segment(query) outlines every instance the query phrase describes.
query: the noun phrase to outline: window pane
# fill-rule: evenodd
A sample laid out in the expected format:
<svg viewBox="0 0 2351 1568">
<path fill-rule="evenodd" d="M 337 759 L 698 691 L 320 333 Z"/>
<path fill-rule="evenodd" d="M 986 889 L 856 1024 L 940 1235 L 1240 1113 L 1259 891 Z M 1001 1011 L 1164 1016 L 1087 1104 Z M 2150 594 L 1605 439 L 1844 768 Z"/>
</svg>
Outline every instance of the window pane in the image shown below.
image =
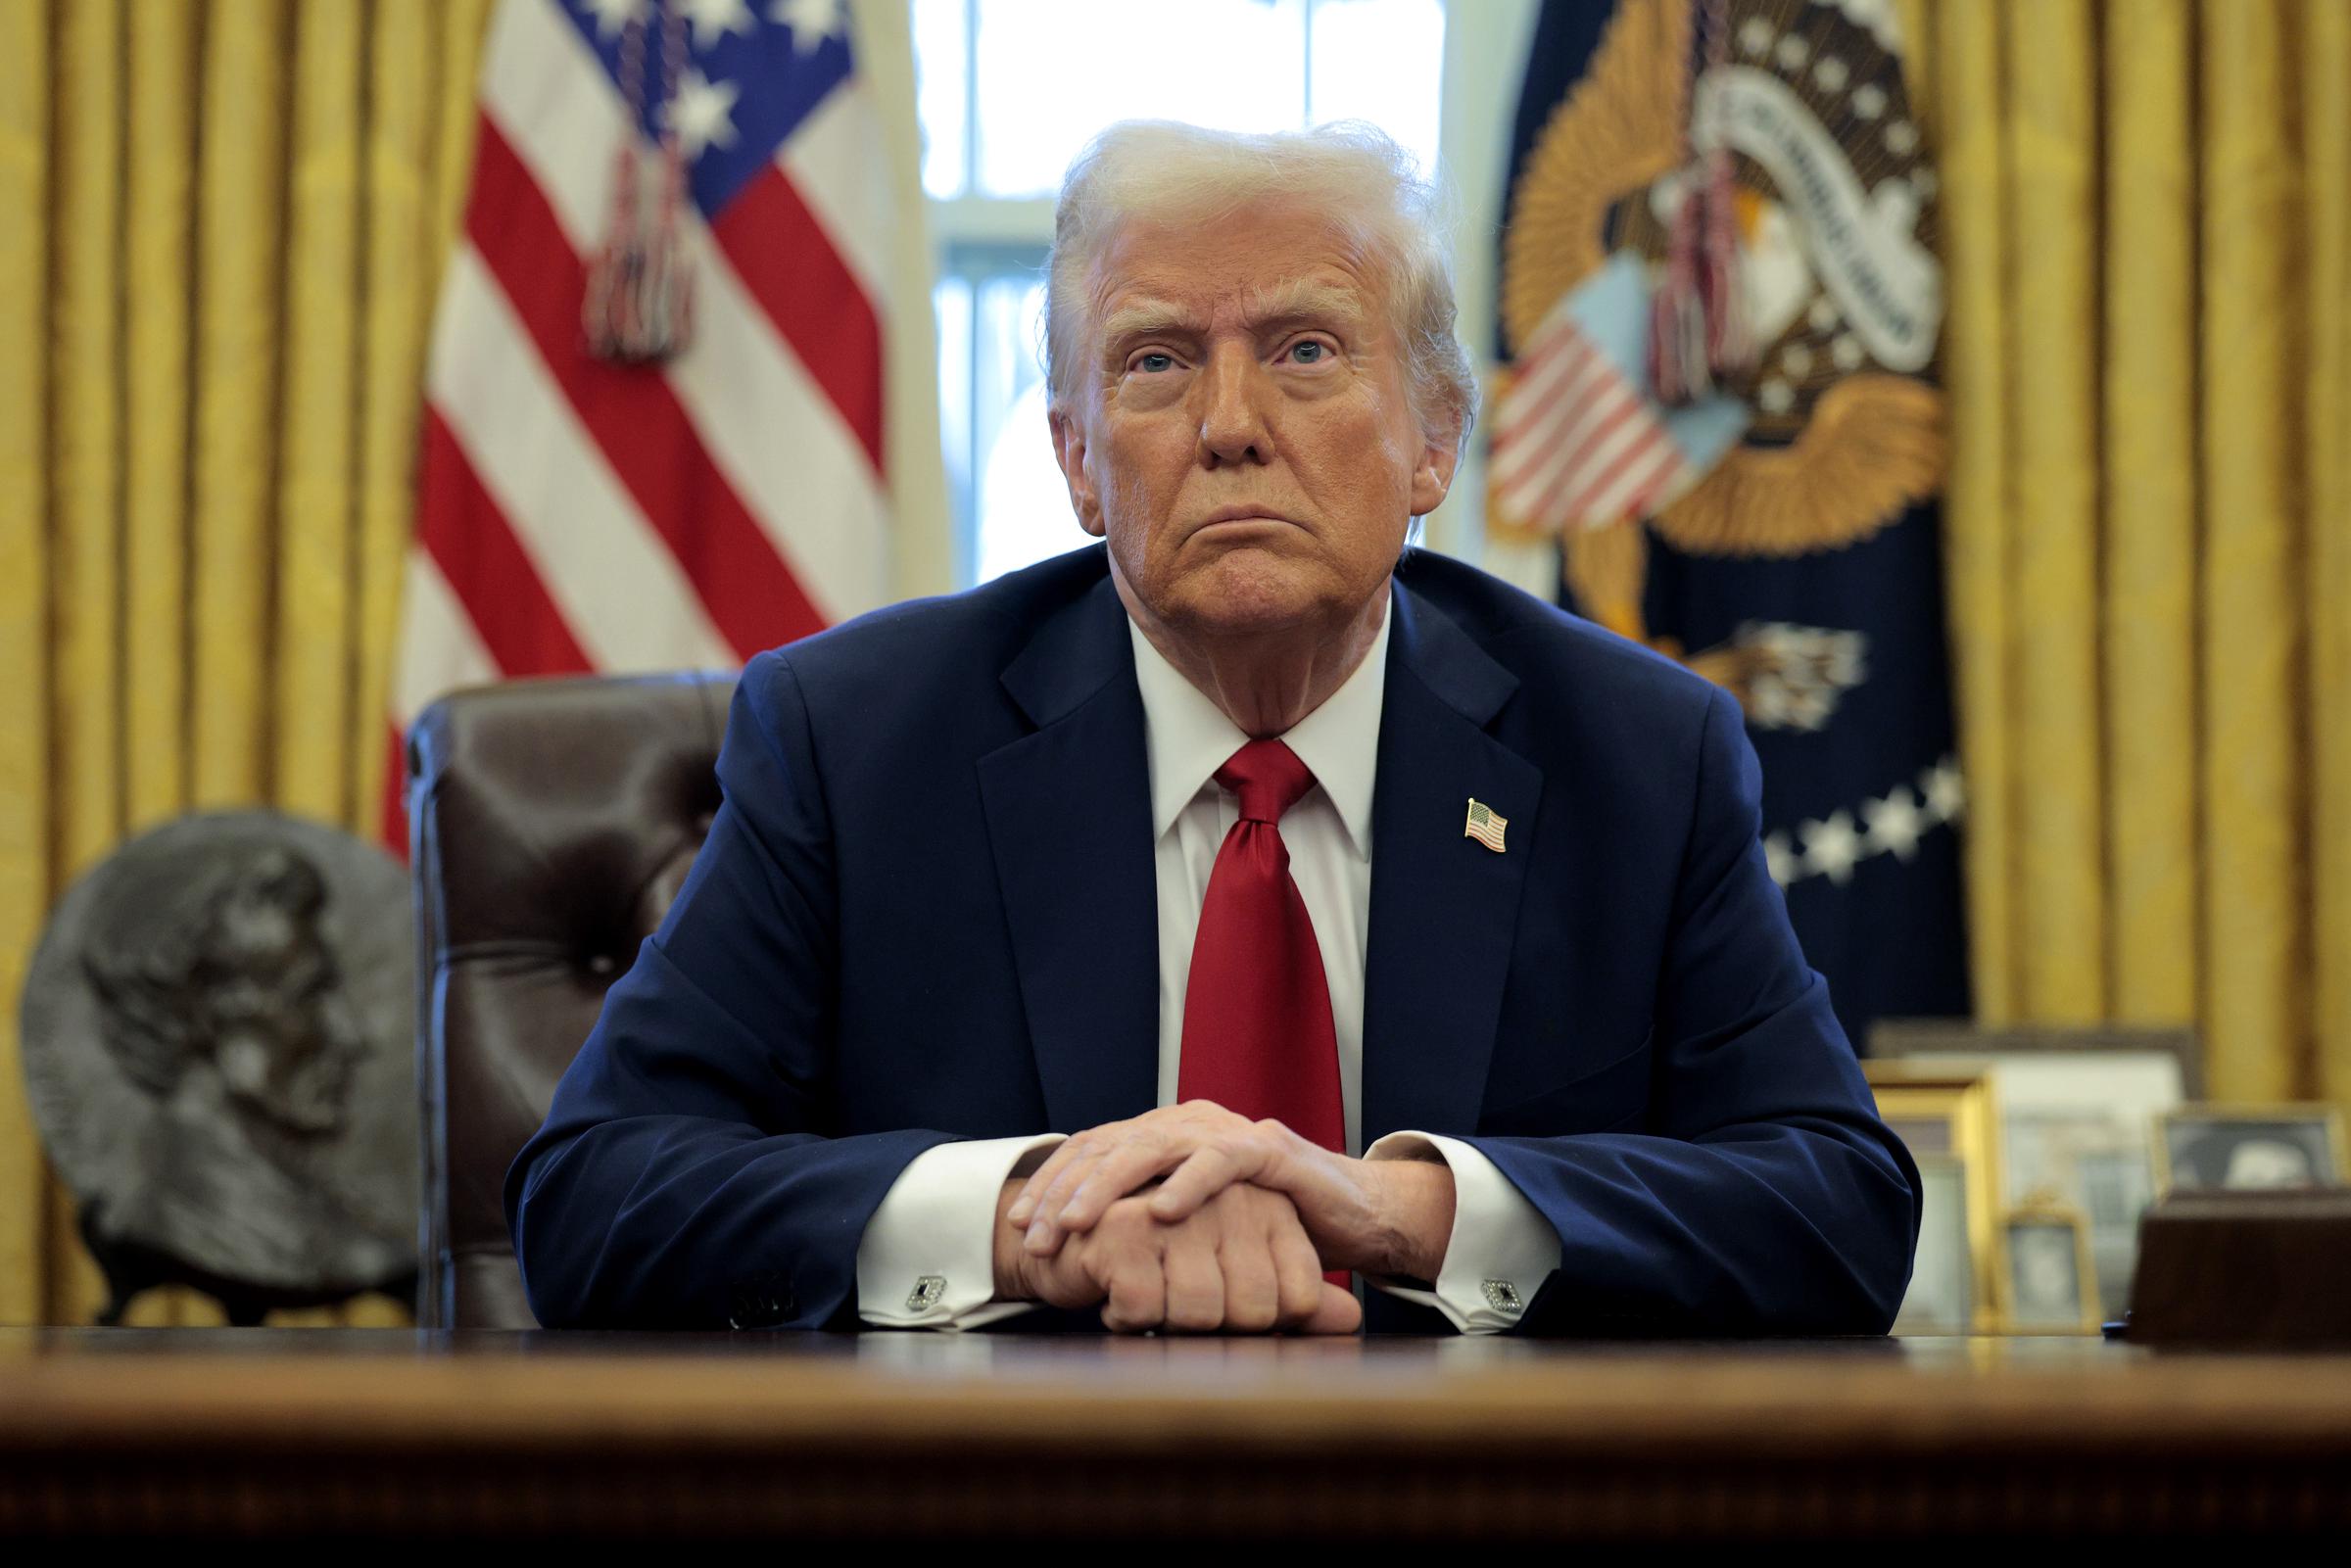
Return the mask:
<svg viewBox="0 0 2351 1568">
<path fill-rule="evenodd" d="M 975 490 L 972 441 L 974 433 L 972 356 L 973 290 L 969 280 L 951 275 L 942 277 L 935 287 L 934 304 L 939 348 L 938 367 L 942 454 L 947 490 L 955 510 L 958 580 L 969 580 L 971 561 L 970 543 L 977 523 L 971 508 Z"/>
<path fill-rule="evenodd" d="M 984 195 L 1032 197 L 1053 192 L 1070 161 L 1097 129 L 1125 118 L 1169 118 L 1222 129 L 1259 131 L 1297 127 L 1305 116 L 1304 0 L 1185 0 L 1179 5 L 1122 0 L 978 0 L 979 129 L 976 185 Z M 1425 62 L 1433 83 L 1436 63 Z"/>
<path fill-rule="evenodd" d="M 1434 173 L 1438 150 L 1440 112 L 1439 78 L 1444 47 L 1444 14 L 1441 0 L 1319 0 L 1312 13 L 1312 76 L 1307 120 L 1318 124 L 1339 119 L 1365 119 L 1376 124 L 1417 157 L 1423 177 Z"/>
<path fill-rule="evenodd" d="M 967 186 L 968 40 L 966 36 L 967 0 L 913 0 L 912 27 L 917 76 L 917 99 L 923 145 L 923 182 L 928 196 L 943 199 L 962 195 Z"/>
<path fill-rule="evenodd" d="M 1047 400 L 1036 350 L 1043 304 L 1043 285 L 1024 275 L 990 279 L 979 290 L 979 358 L 983 367 L 982 398 L 990 404 L 981 421 L 976 581 L 984 581 L 1086 543 L 1068 502 L 1067 491 L 1054 457 L 1045 413 Z"/>
</svg>

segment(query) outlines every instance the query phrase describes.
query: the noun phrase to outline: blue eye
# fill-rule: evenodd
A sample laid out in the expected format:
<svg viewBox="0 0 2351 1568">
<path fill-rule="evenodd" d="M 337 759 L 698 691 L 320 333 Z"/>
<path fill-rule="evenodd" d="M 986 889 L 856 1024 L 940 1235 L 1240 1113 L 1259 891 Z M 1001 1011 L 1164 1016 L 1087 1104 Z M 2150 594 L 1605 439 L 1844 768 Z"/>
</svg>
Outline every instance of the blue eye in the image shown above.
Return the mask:
<svg viewBox="0 0 2351 1568">
<path fill-rule="evenodd" d="M 1175 362 L 1171 355 L 1155 352 L 1139 356 L 1135 363 L 1135 368 L 1150 373 L 1157 373 L 1172 368 Z"/>
<path fill-rule="evenodd" d="M 1327 346 L 1316 341 L 1306 341 L 1295 345 L 1292 351 L 1293 355 L 1299 356 L 1300 362 L 1309 363 L 1319 362 L 1328 353 Z"/>
</svg>

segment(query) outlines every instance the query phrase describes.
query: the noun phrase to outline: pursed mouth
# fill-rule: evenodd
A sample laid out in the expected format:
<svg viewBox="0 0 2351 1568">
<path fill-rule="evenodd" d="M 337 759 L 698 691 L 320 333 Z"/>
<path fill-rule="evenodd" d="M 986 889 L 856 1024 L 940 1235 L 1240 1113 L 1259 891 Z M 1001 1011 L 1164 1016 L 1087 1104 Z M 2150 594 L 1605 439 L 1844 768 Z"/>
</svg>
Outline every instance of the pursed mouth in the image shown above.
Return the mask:
<svg viewBox="0 0 2351 1568">
<path fill-rule="evenodd" d="M 1295 521 L 1281 514 L 1263 509 L 1231 507 L 1217 510 L 1198 522 L 1191 531 L 1195 534 L 1229 525 L 1271 524 L 1292 527 L 1301 527 Z"/>
</svg>

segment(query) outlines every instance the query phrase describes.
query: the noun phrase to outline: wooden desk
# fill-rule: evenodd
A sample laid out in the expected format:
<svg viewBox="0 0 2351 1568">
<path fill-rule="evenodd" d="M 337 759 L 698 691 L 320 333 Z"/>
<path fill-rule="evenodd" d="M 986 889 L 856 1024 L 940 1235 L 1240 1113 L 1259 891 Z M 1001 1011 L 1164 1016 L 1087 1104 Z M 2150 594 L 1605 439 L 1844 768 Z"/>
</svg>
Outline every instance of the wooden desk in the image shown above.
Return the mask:
<svg viewBox="0 0 2351 1568">
<path fill-rule="evenodd" d="M 1535 1536 L 1659 1540 L 2231 1533 L 2351 1535 L 2351 1360 L 2165 1355 L 2089 1341 L 1972 1340 L 1633 1349 L 1495 1341 L 1094 1340 L 1009 1336 L 619 1336 L 121 1330 L 0 1332 L 0 1534 L 656 1537 L 1018 1535 L 1081 1540 L 1307 1536 L 1322 1542 Z"/>
</svg>

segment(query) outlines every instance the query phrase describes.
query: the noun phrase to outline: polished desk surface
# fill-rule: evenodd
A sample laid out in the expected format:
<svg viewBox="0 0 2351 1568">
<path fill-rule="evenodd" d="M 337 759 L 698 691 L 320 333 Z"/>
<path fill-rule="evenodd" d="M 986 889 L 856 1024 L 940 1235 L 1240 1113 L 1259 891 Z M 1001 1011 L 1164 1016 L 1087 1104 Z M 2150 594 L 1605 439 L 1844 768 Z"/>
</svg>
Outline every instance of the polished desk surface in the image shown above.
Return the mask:
<svg viewBox="0 0 2351 1568">
<path fill-rule="evenodd" d="M 2351 1534 L 2351 1356 L 2187 1355 L 2069 1338 L 1600 1346 L 1499 1340 L 1122 1339 L 1009 1335 L 600 1335 L 287 1330 L 0 1330 L 0 1532 L 360 1535 L 952 1536 L 1382 1539 L 1531 1536 L 1641 1539 L 2227 1533 Z"/>
</svg>

